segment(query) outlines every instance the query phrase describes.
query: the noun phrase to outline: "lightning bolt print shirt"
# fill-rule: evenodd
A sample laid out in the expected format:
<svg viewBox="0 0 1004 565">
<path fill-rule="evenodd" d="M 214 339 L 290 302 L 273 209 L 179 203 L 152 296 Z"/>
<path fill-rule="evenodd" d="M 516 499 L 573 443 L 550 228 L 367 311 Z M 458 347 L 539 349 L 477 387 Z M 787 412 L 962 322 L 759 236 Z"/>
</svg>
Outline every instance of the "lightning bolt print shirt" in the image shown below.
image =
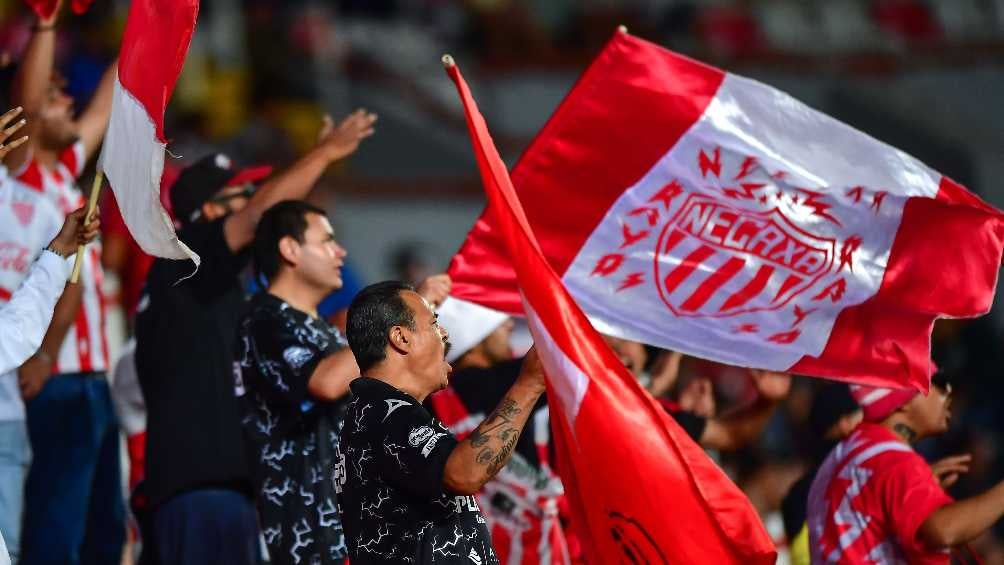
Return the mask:
<svg viewBox="0 0 1004 565">
<path fill-rule="evenodd" d="M 347 553 L 336 497 L 338 430 L 345 402 L 325 402 L 314 399 L 307 390 L 308 382 L 319 362 L 347 345 L 342 334 L 324 321 L 294 308 L 274 295 L 261 293 L 252 300 L 249 312 L 241 325 L 235 373 L 235 392 L 238 397 L 243 429 L 253 467 L 262 532 L 273 565 L 296 564 L 327 565 L 342 564 Z"/>
<path fill-rule="evenodd" d="M 340 441 L 342 478 L 339 498 L 351 563 L 355 565 L 413 564 L 418 565 L 498 565 L 485 519 L 474 496 L 457 496 L 444 490 L 443 479 L 447 459 L 458 442 L 445 426 L 412 397 L 379 380 L 362 376 L 351 383 L 352 398 L 346 412 Z"/>
</svg>

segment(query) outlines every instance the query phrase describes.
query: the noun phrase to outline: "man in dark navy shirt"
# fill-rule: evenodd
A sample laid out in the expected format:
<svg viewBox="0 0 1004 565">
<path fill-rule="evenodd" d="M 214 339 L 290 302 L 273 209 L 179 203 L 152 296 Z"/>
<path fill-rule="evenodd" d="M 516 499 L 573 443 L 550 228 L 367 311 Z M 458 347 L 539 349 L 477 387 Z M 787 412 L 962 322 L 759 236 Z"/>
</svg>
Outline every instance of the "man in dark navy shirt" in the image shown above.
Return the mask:
<svg viewBox="0 0 1004 565">
<path fill-rule="evenodd" d="M 517 378 L 496 408 L 466 439 L 459 441 L 421 405 L 428 395 L 447 386 L 450 367 L 444 358 L 449 346 L 447 332 L 439 327 L 432 307 L 406 284 L 393 281 L 369 286 L 354 299 L 348 314 L 347 337 L 363 376 L 350 384 L 353 397 L 346 412 L 340 445 L 344 470 L 340 501 L 352 565 L 404 563 L 485 565 L 498 563 L 485 520 L 473 495 L 507 463 L 533 407 L 544 391 L 543 369 L 534 349 L 528 354 Z"/>
</svg>

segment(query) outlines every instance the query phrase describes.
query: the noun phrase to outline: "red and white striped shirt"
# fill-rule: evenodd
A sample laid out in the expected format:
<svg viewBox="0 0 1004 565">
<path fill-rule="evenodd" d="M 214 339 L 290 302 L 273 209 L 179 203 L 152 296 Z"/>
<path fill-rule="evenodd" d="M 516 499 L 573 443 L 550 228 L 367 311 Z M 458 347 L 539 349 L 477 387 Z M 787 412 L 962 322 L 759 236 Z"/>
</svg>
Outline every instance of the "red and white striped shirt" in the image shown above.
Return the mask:
<svg viewBox="0 0 1004 565">
<path fill-rule="evenodd" d="M 101 266 L 101 245 L 98 240 L 86 247 L 80 279 L 83 289 L 82 303 L 75 322 L 70 328 L 60 349 L 54 369 L 56 373 L 68 373 L 98 371 L 106 371 L 108 367 L 108 345 L 106 333 L 106 299 L 102 292 L 103 274 Z M 85 163 L 85 155 L 83 143 L 79 141 L 61 153 L 56 165 L 51 168 L 44 166 L 32 157 L 14 176 L 16 182 L 49 198 L 65 216 L 86 203 L 85 199 L 76 184 L 76 180 L 83 171 Z"/>
<path fill-rule="evenodd" d="M 818 470 L 810 491 L 807 510 L 812 563 L 861 564 L 865 563 L 947 565 L 951 559 L 948 550 L 928 546 L 919 535 L 920 526 L 934 511 L 953 501 L 941 488 L 927 463 L 910 447 L 889 430 L 879 424 L 864 422 L 857 427 L 849 437 L 836 446 Z"/>
</svg>

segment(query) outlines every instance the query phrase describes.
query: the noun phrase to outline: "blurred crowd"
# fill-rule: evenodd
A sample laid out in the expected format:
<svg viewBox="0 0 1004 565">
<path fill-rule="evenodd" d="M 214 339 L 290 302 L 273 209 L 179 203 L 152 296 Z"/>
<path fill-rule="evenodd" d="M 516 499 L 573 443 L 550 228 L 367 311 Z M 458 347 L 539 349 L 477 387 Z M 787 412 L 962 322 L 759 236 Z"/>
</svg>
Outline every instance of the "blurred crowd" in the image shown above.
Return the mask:
<svg viewBox="0 0 1004 565">
<path fill-rule="evenodd" d="M 951 61 L 953 56 L 997 56 L 1004 51 L 1004 0 L 834 0 L 830 1 L 562 0 L 337 0 L 212 0 L 201 4 L 200 27 L 168 113 L 169 152 L 181 157 L 167 160 L 162 201 L 171 208 L 170 188 L 184 168 L 219 152 L 244 165 L 266 163 L 281 170 L 315 150 L 325 108 L 337 104 L 352 77 L 375 77 L 405 95 L 428 101 L 434 113 L 443 107 L 440 89 L 428 85 L 425 70 L 436 65 L 445 45 L 457 48 L 484 73 L 504 73 L 513 68 L 582 68 L 619 23 L 656 42 L 711 61 L 765 61 L 812 70 L 841 66 L 879 72 L 908 60 Z M 792 484 L 826 455 L 825 431 L 844 415 L 829 401 L 838 395 L 822 380 L 796 376 L 789 383 L 768 382 L 771 377 L 611 338 L 615 351 L 670 413 L 691 415 L 678 419 L 749 496 L 783 553 L 793 533 L 785 528 L 782 503 Z M 152 261 L 129 236 L 110 190 L 102 194 L 100 266 L 94 265 L 100 302 L 103 360 L 72 372 L 107 373 L 117 411 L 106 414 L 113 457 L 88 469 L 122 485 L 117 496 L 105 491 L 103 504 L 142 507 L 145 446 L 145 405 L 132 367 L 136 315 Z M 1004 392 L 1001 315 L 994 313 L 975 320 L 939 320 L 931 341 L 940 378 L 953 386 L 952 420 L 948 433 L 921 442 L 916 449 L 929 461 L 970 453 L 972 461 L 947 492 L 959 499 L 987 490 L 1004 476 L 1004 413 L 998 408 Z M 124 0 L 97 1 L 87 14 L 61 23 L 54 46 L 61 87 L 79 115 L 100 95 L 102 78 L 115 57 L 129 3 Z M 0 2 L 0 110 L 12 107 L 10 95 L 36 20 L 17 0 Z M 420 242 L 403 241 L 393 257 L 386 257 L 397 279 L 418 285 L 445 266 L 424 264 Z M 341 286 L 318 310 L 333 326 L 345 330 L 345 310 L 357 292 L 369 282 L 346 265 Z M 471 368 L 502 361 L 527 349 L 527 328 L 518 320 L 504 325 L 506 347 L 493 351 L 482 348 L 466 361 Z M 987 563 L 1004 563 L 1004 523 L 971 544 Z M 335 160 L 327 176 L 314 178 L 326 190 L 338 193 L 339 183 L 352 176 L 351 162 Z M 135 559 L 140 540 L 139 516 L 121 534 L 127 546 L 125 561 Z M 33 501 L 30 487 L 24 508 L 60 514 L 59 496 Z M 89 187 L 94 166 L 73 161 L 80 187 Z M 244 275 L 247 292 L 260 289 L 262 282 Z M 40 391 L 22 386 L 31 419 L 31 398 Z M 74 427 L 64 419 L 45 434 Z M 461 356 L 483 342 L 475 339 Z M 32 446 L 37 462 L 44 451 Z M 56 459 L 45 464 L 73 465 Z M 126 523 L 107 516 L 108 524 Z"/>
</svg>

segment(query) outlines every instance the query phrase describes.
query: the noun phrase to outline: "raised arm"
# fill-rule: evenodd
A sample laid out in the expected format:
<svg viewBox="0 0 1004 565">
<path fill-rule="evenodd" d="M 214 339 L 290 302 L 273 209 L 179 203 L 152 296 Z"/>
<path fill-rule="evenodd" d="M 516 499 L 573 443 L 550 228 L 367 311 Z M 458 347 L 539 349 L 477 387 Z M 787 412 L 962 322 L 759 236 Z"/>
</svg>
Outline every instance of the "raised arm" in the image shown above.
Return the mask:
<svg viewBox="0 0 1004 565">
<path fill-rule="evenodd" d="M 918 533 L 925 541 L 936 547 L 950 547 L 970 542 L 991 527 L 1004 516 L 1004 480 L 984 493 L 946 505 L 936 510 L 922 523 Z"/>
<path fill-rule="evenodd" d="M 306 197 L 318 179 L 331 163 L 351 155 L 357 149 L 360 142 L 373 133 L 376 115 L 360 109 L 351 114 L 336 127 L 326 115 L 317 146 L 291 166 L 264 184 L 252 197 L 245 208 L 227 218 L 224 225 L 224 232 L 228 246 L 234 251 L 242 249 L 252 240 L 255 228 L 262 214 L 273 205 L 281 201 Z"/>
<path fill-rule="evenodd" d="M 38 116 L 51 87 L 55 53 L 56 36 L 55 27 L 62 2 L 59 0 L 51 18 L 38 18 L 31 31 L 31 35 L 12 84 L 11 103 L 23 107 L 25 116 L 34 118 Z M 5 163 L 11 170 L 18 170 L 27 160 L 33 145 L 38 137 L 36 133 L 40 124 L 38 119 L 31 119 L 25 132 L 34 141 L 23 145 L 6 156 Z"/>
<path fill-rule="evenodd" d="M 78 123 L 80 139 L 84 145 L 85 161 L 89 159 L 100 144 L 105 134 L 110 116 L 114 88 L 117 72 L 118 60 L 116 59 L 106 70 L 84 113 L 80 117 Z"/>
<path fill-rule="evenodd" d="M 752 405 L 737 413 L 721 418 L 710 418 L 698 442 L 704 447 L 726 451 L 736 450 L 755 440 L 760 435 L 772 416 L 779 401 L 786 396 L 790 388 L 791 378 L 788 374 L 762 371 L 753 371 L 753 379 L 760 396 Z"/>
<path fill-rule="evenodd" d="M 443 481 L 445 489 L 455 494 L 466 495 L 475 494 L 507 463 L 535 404 L 545 389 L 544 373 L 542 365 L 534 347 L 527 353 L 519 376 L 495 410 L 465 439 L 454 448 L 447 461 Z"/>
<path fill-rule="evenodd" d="M 320 400 L 333 401 L 342 397 L 349 392 L 349 383 L 360 375 L 359 369 L 351 350 L 347 347 L 329 356 L 319 363 L 310 377 L 307 387 L 308 392 L 314 397 Z"/>
</svg>

